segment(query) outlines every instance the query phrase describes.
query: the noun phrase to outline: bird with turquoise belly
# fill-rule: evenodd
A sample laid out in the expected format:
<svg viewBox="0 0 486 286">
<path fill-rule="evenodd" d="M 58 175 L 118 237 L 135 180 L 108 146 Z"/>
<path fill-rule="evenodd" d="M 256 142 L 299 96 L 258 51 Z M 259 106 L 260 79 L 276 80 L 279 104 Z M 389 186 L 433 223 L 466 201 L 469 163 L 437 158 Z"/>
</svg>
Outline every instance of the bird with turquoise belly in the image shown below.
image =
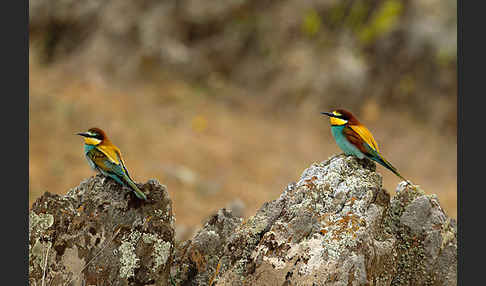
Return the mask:
<svg viewBox="0 0 486 286">
<path fill-rule="evenodd" d="M 400 178 L 408 183 L 410 182 L 404 178 L 393 165 L 382 156 L 379 150 L 378 145 L 369 130 L 349 111 L 342 109 L 337 109 L 330 112 L 322 112 L 320 113 L 329 116 L 330 120 L 332 134 L 337 144 L 346 155 L 352 155 L 357 157 L 360 159 L 367 158 L 379 163 L 380 164 L 391 171 Z"/>
<path fill-rule="evenodd" d="M 119 148 L 112 143 L 108 138 L 105 132 L 99 128 L 91 128 L 86 132 L 76 133 L 84 138 L 84 150 L 85 156 L 89 164 L 93 169 L 107 177 L 114 179 L 118 183 L 124 186 L 131 188 L 137 197 L 143 200 L 147 200 L 146 196 L 137 186 L 132 179 L 126 167 Z"/>
</svg>

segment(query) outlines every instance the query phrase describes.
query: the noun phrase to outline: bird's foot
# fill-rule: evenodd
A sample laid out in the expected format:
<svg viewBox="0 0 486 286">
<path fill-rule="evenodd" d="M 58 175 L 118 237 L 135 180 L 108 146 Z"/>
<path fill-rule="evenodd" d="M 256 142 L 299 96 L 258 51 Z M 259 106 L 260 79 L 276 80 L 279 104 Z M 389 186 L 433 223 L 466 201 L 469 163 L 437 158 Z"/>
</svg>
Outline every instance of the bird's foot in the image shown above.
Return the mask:
<svg viewBox="0 0 486 286">
<path fill-rule="evenodd" d="M 425 192 L 422 188 L 421 189 L 419 185 L 412 185 L 412 187 L 414 190 L 423 194 L 425 194 Z"/>
<path fill-rule="evenodd" d="M 420 185 L 417 185 L 413 183 L 409 180 L 404 180 L 405 182 L 405 187 L 409 188 L 420 193 L 425 194 L 424 190 L 421 187 L 420 189 Z"/>
<path fill-rule="evenodd" d="M 407 186 L 413 186 L 414 184 L 409 180 L 404 180 Z"/>
</svg>

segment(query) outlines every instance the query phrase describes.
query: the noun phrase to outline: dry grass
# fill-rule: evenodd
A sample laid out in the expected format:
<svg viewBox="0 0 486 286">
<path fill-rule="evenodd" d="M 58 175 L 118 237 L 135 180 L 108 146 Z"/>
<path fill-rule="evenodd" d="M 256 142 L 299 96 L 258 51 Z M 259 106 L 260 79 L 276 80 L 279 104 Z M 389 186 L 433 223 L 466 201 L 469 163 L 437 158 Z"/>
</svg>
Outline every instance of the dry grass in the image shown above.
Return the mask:
<svg viewBox="0 0 486 286">
<path fill-rule="evenodd" d="M 63 194 L 94 173 L 85 161 L 81 137 L 73 135 L 94 126 L 102 127 L 121 149 L 133 178 L 141 183 L 153 177 L 168 186 L 178 224 L 192 227 L 198 225 L 209 215 L 238 198 L 244 202 L 246 216 L 254 213 L 263 203 L 277 198 L 288 183 L 298 180 L 302 171 L 313 163 L 325 160 L 340 151 L 333 141 L 327 121 L 311 103 L 305 103 L 286 115 L 262 112 L 258 96 L 243 98 L 236 103 L 228 99 L 227 90 L 210 91 L 196 88 L 179 81 L 160 80 L 148 86 L 120 90 L 98 83 L 83 81 L 64 74 L 58 68 L 44 69 L 33 64 L 31 59 L 30 72 L 29 166 L 30 176 L 30 204 L 45 191 Z M 446 212 L 456 218 L 456 138 L 431 131 L 414 119 L 404 114 L 389 113 L 384 106 L 378 108 L 371 102 L 361 112 L 361 119 L 373 132 L 382 152 L 405 176 L 421 186 L 429 194 L 436 193 Z M 377 170 L 382 174 L 385 188 L 393 193 L 399 179 L 379 165 Z"/>
</svg>

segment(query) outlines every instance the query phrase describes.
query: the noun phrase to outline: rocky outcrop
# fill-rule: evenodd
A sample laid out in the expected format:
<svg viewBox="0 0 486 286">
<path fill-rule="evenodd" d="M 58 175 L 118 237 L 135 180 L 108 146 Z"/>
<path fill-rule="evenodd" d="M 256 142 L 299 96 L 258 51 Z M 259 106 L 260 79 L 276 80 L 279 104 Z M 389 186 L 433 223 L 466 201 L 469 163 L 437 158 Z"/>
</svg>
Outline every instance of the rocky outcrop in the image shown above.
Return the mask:
<svg viewBox="0 0 486 286">
<path fill-rule="evenodd" d="M 130 190 L 123 188 L 112 180 L 99 175 L 83 181 L 78 187 L 71 190 L 64 196 L 54 195 L 46 193 L 34 203 L 29 215 L 29 270 L 31 285 L 53 285 L 167 285 L 174 248 L 174 219 L 172 211 L 172 204 L 165 187 L 153 179 L 138 187 L 148 195 L 148 202 L 143 202 L 137 199 Z"/>
<path fill-rule="evenodd" d="M 220 266 L 220 258 L 223 254 L 227 240 L 241 223 L 242 219 L 233 215 L 232 210 L 220 209 L 218 213 L 210 217 L 201 230 L 196 233 L 192 239 L 182 242 L 177 249 L 175 256 L 174 264 L 171 273 L 172 277 L 177 285 L 210 285 Z"/>
<path fill-rule="evenodd" d="M 243 220 L 227 209 L 222 209 L 208 219 L 204 226 L 189 240 L 173 244 L 173 217 L 165 188 L 150 180 L 142 189 L 150 188 L 149 203 L 140 202 L 108 179 L 104 183 L 100 176 L 89 179 L 63 197 L 46 194 L 35 203 L 30 214 L 30 268 L 31 280 L 41 281 L 45 269 L 49 285 L 60 285 L 71 279 L 97 285 L 206 285 L 456 285 L 457 247 L 457 224 L 444 213 L 435 195 L 426 195 L 421 189 L 401 182 L 393 199 L 382 187 L 381 176 L 375 172 L 375 163 L 339 154 L 322 163 L 311 165 L 296 183 L 291 183 L 276 200 L 264 204 L 255 215 Z"/>
<path fill-rule="evenodd" d="M 230 236 L 209 236 L 208 224 L 196 235 L 199 245 L 206 245 L 216 237 L 219 245 L 225 245 L 212 254 L 197 256 L 200 261 L 213 260 L 211 267 L 204 268 L 193 265 L 194 277 L 209 277 L 207 281 L 193 280 L 180 285 L 456 285 L 457 247 L 457 238 L 455 221 L 448 218 L 441 208 L 435 195 L 426 195 L 419 189 L 403 183 L 398 186 L 397 195 L 391 199 L 389 194 L 382 188 L 380 175 L 375 172 L 375 163 L 341 155 L 319 164 L 314 164 L 303 173 L 299 181 L 288 186 L 277 200 L 264 204 L 260 210 L 235 228 Z M 234 229 L 234 223 L 219 213 L 212 219 L 223 223 L 228 220 L 228 229 Z M 189 261 L 193 254 L 182 254 Z M 216 259 L 212 255 L 217 253 L 218 263 L 214 267 Z"/>
</svg>

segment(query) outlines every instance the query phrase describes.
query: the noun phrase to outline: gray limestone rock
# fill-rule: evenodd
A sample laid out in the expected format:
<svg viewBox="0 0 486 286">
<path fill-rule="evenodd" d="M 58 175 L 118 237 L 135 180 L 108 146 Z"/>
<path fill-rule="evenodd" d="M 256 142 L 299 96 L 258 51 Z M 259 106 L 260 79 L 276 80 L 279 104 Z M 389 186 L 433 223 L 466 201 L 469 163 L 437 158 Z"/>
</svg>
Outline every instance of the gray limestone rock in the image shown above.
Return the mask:
<svg viewBox="0 0 486 286">
<path fill-rule="evenodd" d="M 173 258 L 174 244 L 174 220 L 171 203 L 166 188 L 153 179 L 138 187 L 148 195 L 148 201 L 144 202 L 136 198 L 132 192 L 110 179 L 97 175 L 86 180 L 63 196 L 46 193 L 34 203 L 29 214 L 29 279 L 32 285 L 168 285 L 169 269 Z"/>
<path fill-rule="evenodd" d="M 305 171 L 297 183 L 290 184 L 277 200 L 264 204 L 257 214 L 244 221 L 228 239 L 216 276 L 213 280 L 214 285 L 456 285 L 457 247 L 455 222 L 446 216 L 434 195 L 428 196 L 418 189 L 402 183 L 398 187 L 396 196 L 390 200 L 390 196 L 382 187 L 381 176 L 375 172 L 375 163 L 339 154 L 320 164 L 314 164 Z"/>
<path fill-rule="evenodd" d="M 393 199 L 382 187 L 382 180 L 373 162 L 339 154 L 321 163 L 315 163 L 305 170 L 298 181 L 290 184 L 276 200 L 266 203 L 252 216 L 244 220 L 227 209 L 222 209 L 208 219 L 204 225 L 191 239 L 175 243 L 171 202 L 164 187 L 152 180 L 140 187 L 148 193 L 149 202 L 138 201 L 130 191 L 99 175 L 84 181 L 65 196 L 46 194 L 35 202 L 30 213 L 29 236 L 29 266 L 30 280 L 40 285 L 43 278 L 51 285 L 304 285 L 457 285 L 457 228 L 455 220 L 448 218 L 435 195 L 427 195 L 418 187 L 401 182 Z"/>
<path fill-rule="evenodd" d="M 224 247 L 227 243 L 227 240 L 241 223 L 242 219 L 234 215 L 231 210 L 220 209 L 217 213 L 210 217 L 204 225 L 202 229 L 197 232 L 192 239 L 180 243 L 176 249 L 175 259 L 171 271 L 171 275 L 175 285 L 210 285 L 211 282 L 221 265 L 219 260 L 223 253 Z"/>
</svg>

